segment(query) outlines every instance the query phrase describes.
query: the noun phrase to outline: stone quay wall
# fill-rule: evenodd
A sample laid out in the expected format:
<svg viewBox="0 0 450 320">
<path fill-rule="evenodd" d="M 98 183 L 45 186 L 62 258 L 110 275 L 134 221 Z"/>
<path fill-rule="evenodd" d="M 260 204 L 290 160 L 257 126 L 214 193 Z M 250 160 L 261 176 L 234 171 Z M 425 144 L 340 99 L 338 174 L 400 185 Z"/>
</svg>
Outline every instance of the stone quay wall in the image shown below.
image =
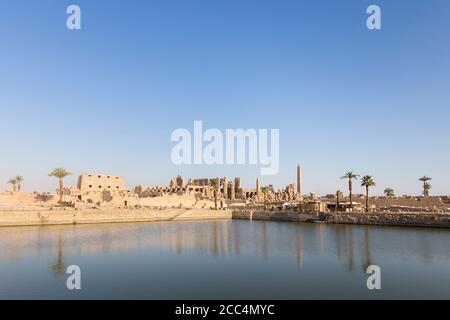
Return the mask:
<svg viewBox="0 0 450 320">
<path fill-rule="evenodd" d="M 77 210 L 57 210 L 32 211 L 0 211 L 0 227 L 11 226 L 19 226 L 77 224 L 112 223 L 137 222 L 172 221 L 195 220 L 231 219 L 233 213 L 229 210 L 189 209 L 175 209 L 153 210 L 141 209 L 131 210 L 127 209 L 123 210 L 85 210 L 81 211 Z"/>
<path fill-rule="evenodd" d="M 319 222 L 337 224 L 383 225 L 390 226 L 425 227 L 431 227 L 450 228 L 450 214 L 438 213 L 397 213 L 375 212 L 364 213 L 354 212 L 330 213 L 301 213 L 293 211 L 259 211 L 245 210 L 239 211 L 235 210 L 232 215 L 233 219 L 261 220 L 280 221 L 305 222 Z"/>
<path fill-rule="evenodd" d="M 235 210 L 232 214 L 232 219 L 257 220 L 285 221 L 300 222 L 313 222 L 320 221 L 321 217 L 321 214 L 313 213 L 300 213 L 292 211 L 269 211 L 247 210 Z"/>
<path fill-rule="evenodd" d="M 373 213 L 354 213 L 332 214 L 327 216 L 326 221 L 330 223 L 343 224 L 381 225 L 398 226 L 421 227 L 431 227 L 450 228 L 450 214 L 438 213 L 391 213 L 387 212 L 379 213 L 375 212 Z"/>
<path fill-rule="evenodd" d="M 409 213 L 377 212 L 364 213 L 354 212 L 330 213 L 301 213 L 293 211 L 232 210 L 189 209 L 174 208 L 161 210 L 153 209 L 141 209 L 81 210 L 65 209 L 18 211 L 0 211 L 0 227 L 15 226 L 78 224 L 113 223 L 140 222 L 169 221 L 198 220 L 229 219 L 305 222 L 317 222 L 337 224 L 350 224 L 421 227 L 433 227 L 450 228 L 450 214 L 444 213 Z"/>
</svg>

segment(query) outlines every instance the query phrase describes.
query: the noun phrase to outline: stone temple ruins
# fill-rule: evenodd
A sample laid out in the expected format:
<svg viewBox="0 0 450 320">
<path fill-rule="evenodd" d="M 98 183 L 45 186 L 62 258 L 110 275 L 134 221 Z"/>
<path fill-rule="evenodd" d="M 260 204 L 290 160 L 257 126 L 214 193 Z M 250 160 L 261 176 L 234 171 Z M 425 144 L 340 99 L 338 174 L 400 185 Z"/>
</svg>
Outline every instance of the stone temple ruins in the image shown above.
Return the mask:
<svg viewBox="0 0 450 320">
<path fill-rule="evenodd" d="M 272 186 L 262 187 L 259 179 L 256 179 L 255 188 L 243 188 L 240 177 L 229 178 L 225 177 L 205 178 L 193 178 L 186 180 L 180 175 L 171 179 L 166 187 L 138 185 L 132 190 L 126 190 L 124 178 L 118 176 L 96 173 L 90 173 L 79 175 L 77 187 L 65 188 L 63 194 L 63 202 L 72 204 L 75 208 L 96 207 L 151 207 L 212 208 L 222 209 L 229 207 L 242 207 L 297 202 L 304 202 L 301 193 L 301 169 L 299 165 L 297 175 L 297 187 L 293 183 L 280 190 L 274 190 Z M 310 207 L 320 209 L 320 202 L 314 196 L 309 202 L 318 205 Z"/>
<path fill-rule="evenodd" d="M 255 180 L 254 188 L 243 188 L 240 177 L 191 178 L 186 180 L 179 175 L 171 179 L 166 187 L 137 185 L 132 191 L 126 188 L 125 178 L 113 175 L 96 173 L 86 173 L 79 176 L 77 186 L 63 189 L 63 203 L 76 209 L 125 208 L 129 209 L 144 208 L 160 209 L 171 208 L 198 209 L 202 208 L 218 210 L 228 208 L 239 210 L 256 209 L 273 210 L 294 210 L 299 212 L 358 211 L 364 211 L 365 196 L 355 194 L 350 204 L 347 196 L 342 196 L 338 199 L 335 195 L 327 195 L 320 198 L 314 191 L 306 195 L 303 190 L 302 173 L 302 167 L 298 164 L 296 172 L 296 183 L 292 183 L 281 189 L 275 190 L 272 185 L 262 186 L 259 178 Z M 370 210 L 404 212 L 431 211 L 450 212 L 450 197 L 424 197 L 405 196 L 401 197 L 370 197 Z M 30 194 L 9 192 L 0 194 L 0 209 L 10 206 L 11 208 L 53 206 L 60 198 L 54 195 L 34 193 Z"/>
</svg>

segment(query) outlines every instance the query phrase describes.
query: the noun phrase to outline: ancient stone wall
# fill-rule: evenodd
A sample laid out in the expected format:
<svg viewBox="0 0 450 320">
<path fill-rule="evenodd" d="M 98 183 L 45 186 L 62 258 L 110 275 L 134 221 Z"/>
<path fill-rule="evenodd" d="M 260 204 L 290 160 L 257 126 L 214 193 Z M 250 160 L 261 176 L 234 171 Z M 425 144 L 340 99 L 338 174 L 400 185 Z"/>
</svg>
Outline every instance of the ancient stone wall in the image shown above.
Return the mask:
<svg viewBox="0 0 450 320">
<path fill-rule="evenodd" d="M 401 226 L 420 227 L 443 227 L 450 228 L 450 214 L 430 213 L 379 213 L 373 212 L 375 213 L 348 213 L 326 214 L 326 221 L 330 223 L 347 224 L 381 225 Z"/>
<path fill-rule="evenodd" d="M 423 208 L 428 208 L 432 209 L 435 208 L 440 209 L 444 209 L 450 206 L 449 204 L 445 204 L 440 197 L 436 196 L 428 197 L 415 197 L 412 196 L 408 197 L 370 197 L 370 204 L 374 205 L 378 208 L 394 206 L 412 207 Z M 358 203 L 365 204 L 365 198 L 363 197 L 356 196 L 351 200 Z"/>
<path fill-rule="evenodd" d="M 120 191 L 125 190 L 125 183 L 124 179 L 117 176 L 93 173 L 94 174 L 83 174 L 79 176 L 78 183 L 78 188 L 82 194 L 83 193 L 92 191 L 96 191 L 111 190 Z"/>
<path fill-rule="evenodd" d="M 197 220 L 222 219 L 231 219 L 231 211 L 227 210 L 214 210 L 194 209 L 190 210 L 182 209 L 152 210 L 91 210 L 79 211 L 72 209 L 60 210 L 50 210 L 23 212 L 11 211 L 0 212 L 0 227 L 10 226 L 41 225 L 81 224 L 102 223 L 137 222 L 168 221 Z"/>
<path fill-rule="evenodd" d="M 340 213 L 300 213 L 292 211 L 265 211 L 235 210 L 232 215 L 233 219 L 262 220 L 282 221 L 305 222 L 318 222 L 340 224 L 382 225 L 391 226 L 426 227 L 437 227 L 450 228 L 450 214 L 438 213 L 385 213 L 378 212 L 362 213 L 350 212 Z"/>
</svg>

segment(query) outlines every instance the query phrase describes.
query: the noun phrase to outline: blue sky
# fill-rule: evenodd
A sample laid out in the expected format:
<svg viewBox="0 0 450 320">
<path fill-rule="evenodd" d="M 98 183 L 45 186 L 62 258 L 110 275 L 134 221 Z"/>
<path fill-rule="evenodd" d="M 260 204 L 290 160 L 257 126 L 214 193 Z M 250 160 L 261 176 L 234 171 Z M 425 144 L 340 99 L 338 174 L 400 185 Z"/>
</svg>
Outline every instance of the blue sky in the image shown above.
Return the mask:
<svg viewBox="0 0 450 320">
<path fill-rule="evenodd" d="M 280 170 L 278 176 L 262 177 L 262 183 L 282 186 L 295 181 L 296 163 L 301 162 L 304 168 L 304 189 L 324 194 L 346 189 L 346 184 L 338 178 L 348 170 L 374 175 L 377 185 L 373 193 L 381 193 L 385 187 L 393 187 L 398 194 L 418 194 L 421 188 L 417 178 L 424 175 L 432 176 L 433 194 L 450 194 L 449 149 L 450 125 L 450 2 L 445 0 L 421 1 L 299 1 L 252 0 L 88 1 L 17 1 L 0 2 L 0 190 L 9 187 L 6 183 L 10 177 L 19 174 L 25 177 L 24 190 L 54 190 L 57 182 L 46 175 L 55 167 L 62 166 L 75 174 L 66 180 L 69 185 L 75 184 L 77 175 L 83 172 L 102 172 L 124 176 L 130 188 L 140 183 L 166 185 L 171 177 L 179 173 L 187 177 L 241 176 L 244 184 L 251 187 L 259 173 L 259 166 L 174 166 L 170 159 L 170 133 L 177 128 L 193 129 L 193 120 L 202 120 L 205 128 L 280 128 Z M 82 31 L 69 31 L 66 27 L 66 7 L 70 4 L 80 5 L 82 13 Z M 378 4 L 382 11 L 382 30 L 370 31 L 366 28 L 366 9 L 369 4 Z"/>
</svg>

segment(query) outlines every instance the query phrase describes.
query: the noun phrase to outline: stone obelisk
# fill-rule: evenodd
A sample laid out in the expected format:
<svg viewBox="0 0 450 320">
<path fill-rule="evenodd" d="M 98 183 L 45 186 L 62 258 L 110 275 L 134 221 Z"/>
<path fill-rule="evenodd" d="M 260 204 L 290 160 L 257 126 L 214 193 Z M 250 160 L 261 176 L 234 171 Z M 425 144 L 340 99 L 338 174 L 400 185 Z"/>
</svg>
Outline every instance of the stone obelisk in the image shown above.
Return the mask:
<svg viewBox="0 0 450 320">
<path fill-rule="evenodd" d="M 302 168 L 300 164 L 298 164 L 297 169 L 297 192 L 299 197 L 301 198 L 302 196 Z"/>
<path fill-rule="evenodd" d="M 260 183 L 259 178 L 257 178 L 256 183 L 256 193 L 258 197 L 260 193 Z"/>
</svg>

